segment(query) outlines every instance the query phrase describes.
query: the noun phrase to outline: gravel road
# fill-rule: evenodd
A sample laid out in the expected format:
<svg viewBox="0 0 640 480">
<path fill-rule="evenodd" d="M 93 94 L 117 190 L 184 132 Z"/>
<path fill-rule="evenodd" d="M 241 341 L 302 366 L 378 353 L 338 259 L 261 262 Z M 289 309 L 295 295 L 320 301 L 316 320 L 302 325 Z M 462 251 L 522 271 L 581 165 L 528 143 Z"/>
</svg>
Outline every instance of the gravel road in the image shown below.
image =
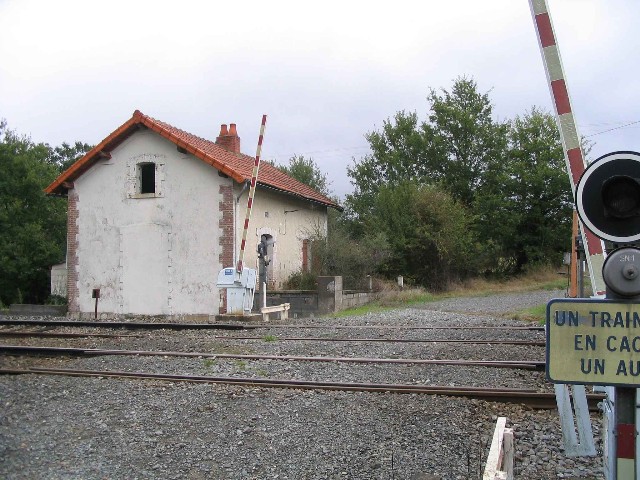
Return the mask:
<svg viewBox="0 0 640 480">
<path fill-rule="evenodd" d="M 288 390 L 145 380 L 25 375 L 0 377 L 0 479 L 348 479 L 439 480 L 480 479 L 497 416 L 506 416 L 515 433 L 517 479 L 602 479 L 601 458 L 569 458 L 564 455 L 557 411 L 534 410 L 518 405 L 432 395 Z M 76 339 L 2 337 L 0 343 L 216 353 L 432 359 L 544 360 L 543 347 L 515 345 L 433 343 L 441 339 L 543 340 L 542 332 L 459 329 L 389 329 L 384 326 L 425 327 L 521 326 L 529 324 L 508 319 L 502 314 L 564 296 L 562 292 L 534 292 L 473 298 L 459 298 L 413 307 L 354 317 L 299 319 L 290 322 L 323 327 L 310 329 L 280 327 L 245 331 L 115 331 L 121 337 Z M 128 357 L 106 356 L 87 358 L 31 358 L 0 356 L 0 368 L 34 366 L 248 377 L 431 385 L 533 388 L 539 391 L 552 391 L 542 372 L 444 365 L 365 364 L 219 358 Z M 355 341 L 369 339 L 414 339 L 421 343 Z M 600 446 L 600 414 L 592 417 L 596 440 Z M 68 327 L 47 331 L 80 332 L 85 330 Z M 337 337 L 354 340 L 340 342 L 327 341 Z M 335 325 L 364 327 L 336 329 Z M 307 340 L 286 341 L 289 336 Z"/>
</svg>

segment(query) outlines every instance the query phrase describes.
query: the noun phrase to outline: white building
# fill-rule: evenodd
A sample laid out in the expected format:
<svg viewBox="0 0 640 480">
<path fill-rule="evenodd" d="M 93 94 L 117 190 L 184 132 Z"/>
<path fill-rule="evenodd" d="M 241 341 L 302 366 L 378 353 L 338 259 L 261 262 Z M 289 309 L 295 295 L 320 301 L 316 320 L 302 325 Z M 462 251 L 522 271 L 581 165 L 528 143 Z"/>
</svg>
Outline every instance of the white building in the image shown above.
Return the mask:
<svg viewBox="0 0 640 480">
<path fill-rule="evenodd" d="M 235 124 L 223 125 L 215 142 L 203 139 L 135 111 L 133 116 L 55 180 L 46 190 L 47 194 L 68 196 L 67 294 L 70 315 L 92 314 L 95 307 L 94 293 L 99 289 L 99 313 L 110 315 L 128 314 L 181 316 L 218 314 L 225 311 L 225 299 L 216 286 L 218 271 L 235 264 L 242 235 L 250 180 L 255 159 L 240 153 L 240 143 Z M 327 208 L 341 208 L 331 200 L 266 163 L 261 162 L 246 248 L 245 265 L 256 268 L 256 247 L 263 234 L 275 242 L 270 253 L 269 279 L 272 288 L 277 288 L 294 272 L 309 268 L 308 239 L 318 233 L 327 233 Z"/>
</svg>

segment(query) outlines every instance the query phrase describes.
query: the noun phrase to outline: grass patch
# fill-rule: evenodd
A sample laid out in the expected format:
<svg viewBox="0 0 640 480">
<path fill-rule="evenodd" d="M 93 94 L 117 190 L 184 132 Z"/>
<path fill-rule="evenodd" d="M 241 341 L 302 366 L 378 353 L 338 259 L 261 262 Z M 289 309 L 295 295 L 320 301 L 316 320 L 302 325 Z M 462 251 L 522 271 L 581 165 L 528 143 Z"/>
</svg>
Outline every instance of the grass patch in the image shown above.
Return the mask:
<svg viewBox="0 0 640 480">
<path fill-rule="evenodd" d="M 331 316 L 337 318 L 341 317 L 383 312 L 396 308 L 406 307 L 437 300 L 445 297 L 442 295 L 437 295 L 427 292 L 419 287 L 414 289 L 407 289 L 400 291 L 386 291 L 377 293 L 377 298 L 371 303 L 331 314 Z"/>
<path fill-rule="evenodd" d="M 214 365 L 216 361 L 215 359 L 207 358 L 208 359 L 204 359 L 203 363 L 205 367 L 205 368 L 209 369 Z"/>
<path fill-rule="evenodd" d="M 239 360 L 237 359 L 233 361 L 233 362 L 238 370 L 239 370 L 243 371 L 247 369 L 247 362 L 243 360 Z"/>
<path fill-rule="evenodd" d="M 275 335 L 271 335 L 265 335 L 263 338 L 264 341 L 267 342 L 275 342 L 277 341 L 277 337 Z"/>
<path fill-rule="evenodd" d="M 562 268 L 540 267 L 542 268 L 533 269 L 525 274 L 500 280 L 490 280 L 482 278 L 471 279 L 460 284 L 452 286 L 449 291 L 444 294 L 448 296 L 483 296 L 500 293 L 515 293 L 536 290 L 561 290 L 567 288 L 567 280 L 566 270 Z"/>
<path fill-rule="evenodd" d="M 547 307 L 546 303 L 541 305 L 532 307 L 520 310 L 509 316 L 515 320 L 521 320 L 525 321 L 536 322 L 543 325 L 546 321 L 546 313 Z"/>
<path fill-rule="evenodd" d="M 544 267 L 532 270 L 523 275 L 502 280 L 490 280 L 482 278 L 471 279 L 461 283 L 452 285 L 447 291 L 436 293 L 428 292 L 421 288 L 408 288 L 401 290 L 392 287 L 384 288 L 377 295 L 376 300 L 368 304 L 334 313 L 330 315 L 337 318 L 383 312 L 391 309 L 404 307 L 457 297 L 480 296 L 487 296 L 502 293 L 514 293 L 541 290 L 562 290 L 567 288 L 567 277 L 561 268 Z M 546 305 L 525 309 L 512 314 L 513 318 L 534 321 L 544 321 L 546 317 Z"/>
<path fill-rule="evenodd" d="M 406 289 L 401 291 L 397 290 L 378 292 L 376 300 L 368 304 L 356 307 L 331 314 L 332 317 L 341 317 L 383 312 L 394 308 L 405 307 L 437 300 L 439 296 L 427 292 L 419 287 L 415 289 Z"/>
</svg>

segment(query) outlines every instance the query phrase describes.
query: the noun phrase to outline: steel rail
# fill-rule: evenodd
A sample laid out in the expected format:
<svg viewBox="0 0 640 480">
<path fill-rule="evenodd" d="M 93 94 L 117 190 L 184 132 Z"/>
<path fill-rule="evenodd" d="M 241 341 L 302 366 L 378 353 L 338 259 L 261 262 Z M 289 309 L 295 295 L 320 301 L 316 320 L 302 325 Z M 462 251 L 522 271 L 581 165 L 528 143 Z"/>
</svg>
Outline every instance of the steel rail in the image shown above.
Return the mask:
<svg viewBox="0 0 640 480">
<path fill-rule="evenodd" d="M 278 388 L 364 392 L 397 393 L 426 394 L 461 397 L 509 403 L 519 403 L 540 409 L 556 409 L 555 394 L 522 389 L 429 386 L 402 384 L 391 384 L 324 382 L 274 379 L 244 378 L 159 374 L 140 372 L 106 371 L 34 368 L 27 369 L 0 369 L 0 374 L 9 375 L 37 374 L 42 375 L 56 375 L 77 377 L 128 378 L 177 382 L 210 383 L 262 388 Z M 589 394 L 587 398 L 590 410 L 596 410 L 598 402 L 605 398 L 603 394 Z"/>
<path fill-rule="evenodd" d="M 242 354 L 164 351 L 105 349 L 90 348 L 86 349 L 70 347 L 22 346 L 0 345 L 0 353 L 14 355 L 27 355 L 31 354 L 42 355 L 91 356 L 155 356 L 197 358 L 230 359 L 263 360 L 351 363 L 398 364 L 452 365 L 535 370 L 545 370 L 545 361 L 538 361 L 468 360 L 426 359 L 391 358 L 346 357 L 305 356 Z"/>
<path fill-rule="evenodd" d="M 354 338 L 332 337 L 275 337 L 273 341 L 303 341 L 326 342 L 359 342 L 382 343 L 444 343 L 467 344 L 513 345 L 538 346 L 545 346 L 546 342 L 543 340 L 528 341 L 530 340 L 465 340 L 431 339 L 392 339 L 370 338 Z M 235 340 L 258 340 L 265 341 L 264 337 L 242 336 L 227 336 L 217 335 L 212 337 L 216 339 Z"/>
<path fill-rule="evenodd" d="M 183 323 L 169 322 L 165 323 L 106 321 L 101 322 L 74 320 L 46 320 L 0 319 L 0 325 L 25 325 L 59 327 L 84 327 L 107 328 L 142 329 L 168 329 L 175 330 L 196 329 L 229 330 L 243 330 L 256 328 L 255 326 L 239 324 L 215 323 L 208 324 L 190 323 Z"/>
<path fill-rule="evenodd" d="M 84 333 L 56 332 L 36 332 L 14 331 L 6 331 L 0 330 L 0 337 L 36 337 L 59 338 L 91 338 L 95 337 L 102 338 L 120 338 L 125 337 L 140 338 L 140 335 L 122 334 L 116 334 Z"/>
<path fill-rule="evenodd" d="M 489 326 L 471 326 L 467 327 L 459 326 L 446 326 L 438 327 L 434 326 L 382 325 L 308 325 L 294 324 L 290 325 L 284 324 L 254 324 L 251 326 L 255 329 L 267 328 L 270 329 L 288 328 L 295 329 L 379 329 L 402 330 L 495 330 L 518 331 L 545 331 L 545 326 L 540 326 L 511 327 Z"/>
<path fill-rule="evenodd" d="M 470 344 L 485 344 L 539 346 L 546 346 L 545 340 L 476 340 L 434 339 L 396 339 L 374 338 L 312 337 L 276 337 L 273 341 L 305 341 L 328 342 L 360 342 L 383 343 L 447 343 Z M 0 336 L 47 337 L 78 338 L 95 336 L 109 338 L 126 336 L 124 335 L 109 335 L 74 333 L 33 332 L 9 332 L 5 333 L 0 331 Z M 227 336 L 217 335 L 212 338 L 219 339 L 244 340 L 260 340 L 265 341 L 265 337 L 233 336 Z M 125 335 L 138 338 L 140 336 L 130 335 Z"/>
<path fill-rule="evenodd" d="M 57 327 L 84 327 L 107 328 L 152 329 L 173 329 L 177 330 L 194 329 L 246 330 L 263 329 L 368 329 L 411 330 L 485 330 L 528 331 L 545 331 L 543 326 L 508 327 L 492 326 L 471 326 L 467 327 L 457 326 L 438 327 L 434 326 L 354 325 L 332 325 L 272 324 L 259 323 L 243 324 L 213 323 L 194 323 L 158 322 L 154 323 L 148 322 L 93 321 L 67 320 L 32 320 L 4 319 L 0 318 L 0 325 L 31 325 Z"/>
</svg>

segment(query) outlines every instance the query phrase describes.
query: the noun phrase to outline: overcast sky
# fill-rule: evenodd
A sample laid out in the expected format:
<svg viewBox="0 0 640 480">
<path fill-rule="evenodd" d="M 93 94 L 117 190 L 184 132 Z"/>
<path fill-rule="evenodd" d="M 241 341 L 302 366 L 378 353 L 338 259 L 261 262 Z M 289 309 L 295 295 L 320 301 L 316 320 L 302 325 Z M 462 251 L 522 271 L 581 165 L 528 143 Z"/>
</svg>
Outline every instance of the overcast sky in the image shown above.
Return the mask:
<svg viewBox="0 0 640 480">
<path fill-rule="evenodd" d="M 237 123 L 243 152 L 254 156 L 262 113 L 268 115 L 262 157 L 285 164 L 294 153 L 312 157 L 329 178 L 333 192 L 343 197 L 352 190 L 345 167 L 369 152 L 364 134 L 378 128 L 399 110 L 416 111 L 423 120 L 427 116 L 429 88 L 449 88 L 457 76 L 474 77 L 483 93 L 490 90 L 496 118 L 505 119 L 527 112 L 534 105 L 553 111 L 528 0 L 320 1 L 140 1 L 0 0 L 0 118 L 5 118 L 13 130 L 52 145 L 79 140 L 95 145 L 129 118 L 135 109 L 189 132 L 214 140 L 222 123 Z M 548 0 L 580 133 L 596 142 L 592 157 L 616 150 L 640 150 L 640 32 L 640 0 Z"/>
</svg>

